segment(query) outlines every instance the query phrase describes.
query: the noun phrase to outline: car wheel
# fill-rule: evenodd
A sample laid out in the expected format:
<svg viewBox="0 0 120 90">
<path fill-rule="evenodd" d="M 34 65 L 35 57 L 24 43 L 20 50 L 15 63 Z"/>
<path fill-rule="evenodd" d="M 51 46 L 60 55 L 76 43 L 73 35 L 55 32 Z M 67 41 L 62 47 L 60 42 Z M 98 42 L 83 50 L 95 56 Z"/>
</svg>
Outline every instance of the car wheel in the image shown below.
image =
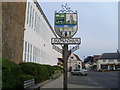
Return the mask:
<svg viewBox="0 0 120 90">
<path fill-rule="evenodd" d="M 80 72 L 80 76 L 83 76 L 82 72 L 81 74 Z"/>
<path fill-rule="evenodd" d="M 81 76 L 81 73 L 79 73 L 79 76 Z"/>
</svg>

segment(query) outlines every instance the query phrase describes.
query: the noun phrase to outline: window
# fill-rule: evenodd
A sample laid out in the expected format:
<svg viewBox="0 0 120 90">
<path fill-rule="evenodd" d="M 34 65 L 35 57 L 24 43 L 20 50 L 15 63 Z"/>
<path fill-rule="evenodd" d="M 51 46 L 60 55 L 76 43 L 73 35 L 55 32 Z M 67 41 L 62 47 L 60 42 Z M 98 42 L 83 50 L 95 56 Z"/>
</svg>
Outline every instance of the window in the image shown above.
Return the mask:
<svg viewBox="0 0 120 90">
<path fill-rule="evenodd" d="M 72 60 L 74 57 L 71 57 Z"/>
<path fill-rule="evenodd" d="M 24 57 L 24 61 L 26 61 L 27 53 L 27 42 L 25 42 L 25 48 Z"/>
<path fill-rule="evenodd" d="M 37 33 L 38 25 L 38 15 L 36 15 L 36 30 L 35 30 Z"/>
<path fill-rule="evenodd" d="M 29 27 L 31 24 L 31 17 L 32 11 L 32 7 L 31 5 L 30 12 L 30 18 Z"/>
<path fill-rule="evenodd" d="M 36 28 L 37 26 L 36 32 L 38 32 L 39 22 L 39 18 L 37 14 L 37 24 Z"/>
<path fill-rule="evenodd" d="M 33 20 L 32 29 L 34 25 L 34 8 L 33 10 L 33 18 L 32 22 Z"/>
<path fill-rule="evenodd" d="M 29 42 L 28 45 L 28 53 L 27 62 L 29 62 Z"/>
<path fill-rule="evenodd" d="M 40 24 L 41 20 L 40 22 L 40 16 L 39 18 L 39 23 L 38 34 L 40 33 Z"/>
<path fill-rule="evenodd" d="M 42 27 L 41 32 L 41 33 L 42 38 L 44 34 L 43 33 L 44 27 L 43 29 L 44 25 L 43 27 L 43 22 L 41 20 L 41 29 Z"/>
<path fill-rule="evenodd" d="M 71 31 L 69 31 L 69 35 L 71 36 Z"/>
<path fill-rule="evenodd" d="M 29 21 L 29 13 L 30 3 L 28 1 L 28 5 L 27 14 L 27 25 Z"/>
<path fill-rule="evenodd" d="M 32 46 L 31 44 L 30 53 L 30 62 L 32 62 Z"/>
<path fill-rule="evenodd" d="M 25 53 L 27 50 L 27 42 L 25 42 Z"/>
<path fill-rule="evenodd" d="M 33 47 L 33 62 L 35 62 L 35 47 Z"/>
<path fill-rule="evenodd" d="M 40 60 L 40 50 L 38 48 L 38 60 Z"/>
<path fill-rule="evenodd" d="M 103 60 L 103 62 L 106 62 L 106 60 Z"/>
<path fill-rule="evenodd" d="M 40 50 L 40 57 L 42 57 L 42 50 Z"/>
<path fill-rule="evenodd" d="M 114 62 L 114 60 L 109 60 L 109 62 Z"/>
<path fill-rule="evenodd" d="M 34 62 L 36 62 L 36 47 L 34 47 Z"/>
<path fill-rule="evenodd" d="M 36 48 L 36 60 L 38 60 L 38 48 Z"/>
<path fill-rule="evenodd" d="M 61 34 L 62 36 L 62 32 L 61 30 Z"/>
<path fill-rule="evenodd" d="M 119 62 L 120 62 L 120 59 L 116 60 Z"/>
<path fill-rule="evenodd" d="M 34 16 L 34 8 L 32 11 L 32 28 L 33 28 Z"/>
<path fill-rule="evenodd" d="M 37 48 L 35 46 L 35 61 L 36 63 L 37 55 Z"/>
<path fill-rule="evenodd" d="M 43 51 L 41 49 L 41 56 L 43 59 Z"/>
<path fill-rule="evenodd" d="M 35 21 L 34 28 L 34 32 L 36 29 L 36 17 L 37 13 L 35 13 Z"/>
</svg>

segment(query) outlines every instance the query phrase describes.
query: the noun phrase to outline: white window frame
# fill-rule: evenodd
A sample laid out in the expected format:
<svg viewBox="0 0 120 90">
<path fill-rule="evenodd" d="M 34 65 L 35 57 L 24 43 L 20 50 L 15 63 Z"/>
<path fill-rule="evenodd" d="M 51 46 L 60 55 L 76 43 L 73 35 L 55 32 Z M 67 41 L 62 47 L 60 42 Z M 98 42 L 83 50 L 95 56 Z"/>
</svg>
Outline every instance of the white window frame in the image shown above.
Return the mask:
<svg viewBox="0 0 120 90">
<path fill-rule="evenodd" d="M 24 62 L 26 62 L 27 58 L 27 42 L 25 40 L 24 51 Z"/>
<path fill-rule="evenodd" d="M 28 24 L 29 24 L 29 20 L 30 10 L 30 2 L 28 2 L 27 9 L 27 19 L 26 17 L 27 21 L 26 19 L 27 23 Z"/>
<path fill-rule="evenodd" d="M 103 60 L 103 62 L 106 62 L 106 60 Z"/>
<path fill-rule="evenodd" d="M 29 26 L 31 26 L 31 18 L 32 14 L 31 16 L 32 12 L 32 5 L 30 5 L 30 19 Z"/>
</svg>

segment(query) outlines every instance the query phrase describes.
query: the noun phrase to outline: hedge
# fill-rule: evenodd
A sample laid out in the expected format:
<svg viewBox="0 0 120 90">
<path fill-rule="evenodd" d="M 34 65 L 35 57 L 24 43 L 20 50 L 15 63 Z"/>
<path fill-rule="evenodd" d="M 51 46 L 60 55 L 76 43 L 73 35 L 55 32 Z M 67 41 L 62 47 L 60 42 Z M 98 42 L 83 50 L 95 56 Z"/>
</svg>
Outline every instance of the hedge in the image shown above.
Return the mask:
<svg viewBox="0 0 120 90">
<path fill-rule="evenodd" d="M 6 60 L 1 60 L 3 61 L 2 64 L 2 75 L 3 83 L 2 81 L 3 87 L 4 88 L 23 88 L 23 82 L 24 80 L 28 80 L 34 78 L 36 83 L 39 83 L 48 79 L 52 77 L 52 76 L 55 72 L 57 70 L 63 70 L 60 67 L 56 66 L 44 65 L 33 63 L 27 62 L 29 63 L 23 63 L 19 65 L 16 64 L 10 61 Z"/>
<path fill-rule="evenodd" d="M 22 81 L 29 80 L 35 78 L 34 76 L 30 75 L 20 75 L 19 77 Z"/>
<path fill-rule="evenodd" d="M 22 74 L 27 75 L 31 75 L 35 77 L 36 82 L 41 82 L 48 79 L 52 76 L 53 73 L 54 75 L 54 68 L 52 66 L 48 65 L 44 65 L 33 63 L 24 63 L 20 64 L 22 70 Z"/>
<path fill-rule="evenodd" d="M 17 88 L 22 86 L 22 83 L 19 77 L 20 73 L 21 75 L 21 70 L 20 66 L 14 63 L 4 59 L 3 61 L 2 59 L 2 81 L 3 79 L 2 83 L 2 87 L 5 88 Z"/>
</svg>

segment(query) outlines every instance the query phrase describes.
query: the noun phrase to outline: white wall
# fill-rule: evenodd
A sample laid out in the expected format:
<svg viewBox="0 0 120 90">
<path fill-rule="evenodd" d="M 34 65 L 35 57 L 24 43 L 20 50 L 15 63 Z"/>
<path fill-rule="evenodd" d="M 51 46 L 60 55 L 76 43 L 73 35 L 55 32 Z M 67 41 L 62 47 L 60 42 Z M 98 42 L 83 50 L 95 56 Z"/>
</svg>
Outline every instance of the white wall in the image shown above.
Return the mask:
<svg viewBox="0 0 120 90">
<path fill-rule="evenodd" d="M 31 16 L 28 13 L 28 4 L 27 2 L 26 13 L 25 29 L 24 36 L 24 48 L 23 57 L 23 61 L 32 62 L 40 63 L 41 64 L 45 64 L 56 65 L 58 60 L 56 59 L 59 57 L 61 57 L 61 54 L 52 49 L 51 40 L 51 38 L 55 37 L 54 33 L 52 31 L 48 25 L 46 21 L 43 17 L 43 16 L 40 12 L 36 6 L 36 4 L 32 2 L 28 2 L 30 3 L 29 5 L 31 5 L 33 9 L 32 9 L 31 17 L 32 16 L 34 17 L 32 18 L 31 19 L 31 25 L 30 22 L 30 17 L 29 19 L 27 18 Z M 26 59 L 27 58 L 25 61 L 25 42 L 29 43 L 31 46 L 32 44 L 32 50 L 30 47 L 29 50 L 33 53 L 29 54 L 27 49 L 26 53 L 27 55 Z M 30 56 L 31 54 L 32 58 L 30 60 Z M 34 13 L 33 15 L 33 10 L 34 8 Z M 35 24 L 36 22 L 36 26 L 35 28 Z M 30 13 L 30 11 L 29 9 L 29 13 Z M 36 20 L 35 18 L 37 16 Z M 27 19 L 28 20 L 28 24 L 27 21 Z M 34 15 L 36 14 L 36 16 Z M 28 47 L 28 43 L 27 46 Z M 28 58 L 29 56 L 29 60 Z"/>
<path fill-rule="evenodd" d="M 101 69 L 101 64 L 120 64 L 120 62 L 117 61 L 117 59 L 113 59 L 112 58 L 113 62 L 109 62 L 112 60 L 108 59 L 104 59 L 107 61 L 103 62 L 103 59 L 99 59 L 97 62 L 97 68 L 98 70 Z"/>
<path fill-rule="evenodd" d="M 71 53 L 71 54 L 68 58 L 68 69 L 71 65 L 72 69 L 76 69 L 76 65 L 80 65 L 81 70 L 82 68 L 82 61 L 79 61 L 73 53 Z M 71 58 L 72 57 L 74 58 Z"/>
</svg>

